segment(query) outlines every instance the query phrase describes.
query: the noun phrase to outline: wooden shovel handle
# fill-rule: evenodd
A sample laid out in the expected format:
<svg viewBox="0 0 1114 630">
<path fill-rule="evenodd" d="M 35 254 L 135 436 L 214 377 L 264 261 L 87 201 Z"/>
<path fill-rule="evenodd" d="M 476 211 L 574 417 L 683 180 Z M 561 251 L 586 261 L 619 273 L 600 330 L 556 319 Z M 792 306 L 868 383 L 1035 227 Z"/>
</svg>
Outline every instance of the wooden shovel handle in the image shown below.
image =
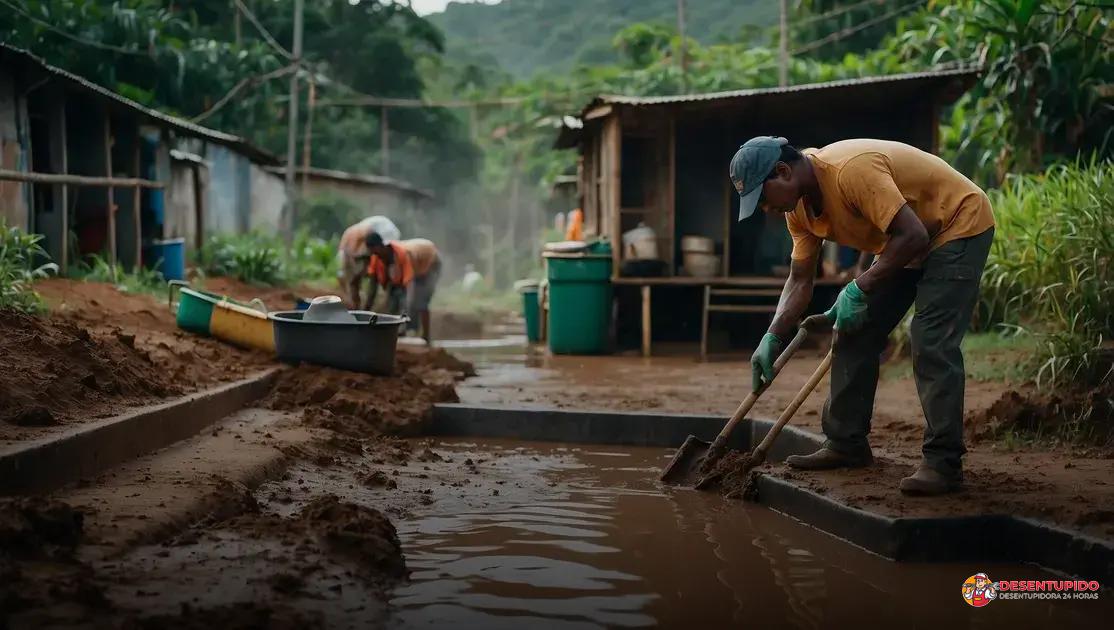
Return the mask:
<svg viewBox="0 0 1114 630">
<path fill-rule="evenodd" d="M 832 351 L 830 350 L 815 371 L 793 400 L 786 408 L 758 446 L 754 451 L 754 459 L 764 458 L 766 453 L 780 432 L 820 382 L 829 370 L 832 362 Z"/>
<path fill-rule="evenodd" d="M 750 393 L 742 402 L 715 440 L 717 444 L 724 442 L 734 429 L 737 424 L 745 417 L 761 395 L 770 385 L 784 366 L 788 362 L 805 340 L 809 332 L 819 329 L 826 321 L 830 326 L 830 321 L 824 314 L 810 316 L 803 321 L 794 337 L 773 364 L 773 377 L 757 390 Z"/>
</svg>

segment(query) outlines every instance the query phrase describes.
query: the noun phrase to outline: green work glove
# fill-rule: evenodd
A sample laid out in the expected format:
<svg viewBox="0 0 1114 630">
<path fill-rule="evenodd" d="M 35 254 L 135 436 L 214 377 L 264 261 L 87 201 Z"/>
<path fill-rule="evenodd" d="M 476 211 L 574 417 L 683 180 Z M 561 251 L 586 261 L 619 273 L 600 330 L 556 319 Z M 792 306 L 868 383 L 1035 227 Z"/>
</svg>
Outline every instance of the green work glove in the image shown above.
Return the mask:
<svg viewBox="0 0 1114 630">
<path fill-rule="evenodd" d="M 783 342 L 777 335 L 767 332 L 762 338 L 751 359 L 752 371 L 752 389 L 756 392 L 766 383 L 770 382 L 774 377 L 774 362 L 781 353 Z"/>
<path fill-rule="evenodd" d="M 856 281 L 852 280 L 843 289 L 839 294 L 833 306 L 825 314 L 834 324 L 835 329 L 846 332 L 854 332 L 860 329 L 867 322 L 868 311 L 866 296 L 857 285 Z"/>
</svg>

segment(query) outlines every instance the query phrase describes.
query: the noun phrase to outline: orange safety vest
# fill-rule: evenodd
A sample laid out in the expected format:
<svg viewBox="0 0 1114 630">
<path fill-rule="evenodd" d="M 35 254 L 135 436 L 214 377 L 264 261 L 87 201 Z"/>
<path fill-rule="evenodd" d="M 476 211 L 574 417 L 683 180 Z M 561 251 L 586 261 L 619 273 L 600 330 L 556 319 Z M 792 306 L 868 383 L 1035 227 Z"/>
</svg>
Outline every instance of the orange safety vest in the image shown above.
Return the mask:
<svg viewBox="0 0 1114 630">
<path fill-rule="evenodd" d="M 393 241 L 387 244 L 394 252 L 394 262 L 389 269 L 387 264 L 377 256 L 372 256 L 369 262 L 368 271 L 369 276 L 373 277 L 381 287 L 394 286 L 407 287 L 414 278 L 414 268 L 407 251 L 399 242 Z"/>
</svg>

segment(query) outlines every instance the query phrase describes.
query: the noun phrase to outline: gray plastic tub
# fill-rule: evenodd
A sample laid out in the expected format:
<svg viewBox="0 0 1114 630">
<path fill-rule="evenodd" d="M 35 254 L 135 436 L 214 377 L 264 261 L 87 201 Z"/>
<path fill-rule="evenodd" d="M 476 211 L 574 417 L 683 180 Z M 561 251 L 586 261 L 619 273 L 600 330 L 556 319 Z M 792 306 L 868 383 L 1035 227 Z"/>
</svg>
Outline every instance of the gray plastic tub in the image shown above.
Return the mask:
<svg viewBox="0 0 1114 630">
<path fill-rule="evenodd" d="M 394 367 L 399 328 L 409 320 L 405 317 L 361 311 L 351 311 L 358 323 L 311 322 L 303 321 L 305 310 L 271 312 L 269 316 L 273 323 L 276 349 L 279 360 L 293 363 L 304 362 L 379 375 L 391 375 Z"/>
</svg>

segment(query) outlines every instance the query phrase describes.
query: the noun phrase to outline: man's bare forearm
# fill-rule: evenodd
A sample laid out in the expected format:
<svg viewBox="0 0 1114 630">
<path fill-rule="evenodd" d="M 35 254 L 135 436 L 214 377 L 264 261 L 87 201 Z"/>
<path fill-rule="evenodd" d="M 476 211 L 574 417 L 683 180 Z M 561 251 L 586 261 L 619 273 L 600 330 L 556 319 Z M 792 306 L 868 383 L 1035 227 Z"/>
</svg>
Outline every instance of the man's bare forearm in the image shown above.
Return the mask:
<svg viewBox="0 0 1114 630">
<path fill-rule="evenodd" d="M 815 261 L 794 261 L 792 263 L 791 273 L 784 286 L 774 318 L 769 328 L 769 332 L 784 340 L 792 334 L 811 301 L 813 290 Z"/>
<path fill-rule="evenodd" d="M 928 252 L 930 241 L 924 225 L 908 205 L 902 207 L 891 223 L 888 232 L 889 238 L 882 253 L 870 268 L 859 276 L 855 281 L 861 291 L 865 293 L 870 293 L 881 284 L 894 277 L 911 262 Z"/>
<path fill-rule="evenodd" d="M 360 279 L 357 278 L 349 280 L 348 285 L 348 297 L 351 308 L 360 308 Z"/>
</svg>

